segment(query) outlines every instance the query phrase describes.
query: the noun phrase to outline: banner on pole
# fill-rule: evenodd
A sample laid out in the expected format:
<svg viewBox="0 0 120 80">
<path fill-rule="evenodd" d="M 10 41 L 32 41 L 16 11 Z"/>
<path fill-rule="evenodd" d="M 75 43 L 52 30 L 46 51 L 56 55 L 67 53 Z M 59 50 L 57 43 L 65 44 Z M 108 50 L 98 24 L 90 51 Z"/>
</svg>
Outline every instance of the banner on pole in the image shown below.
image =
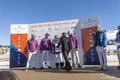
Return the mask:
<svg viewBox="0 0 120 80">
<path fill-rule="evenodd" d="M 26 49 L 26 45 L 28 38 L 28 25 L 26 24 L 21 25 L 23 24 L 13 24 L 15 25 L 11 25 L 11 29 L 10 40 L 10 68 L 19 67 L 24 67 L 26 64 L 27 57 L 26 59 L 27 56 L 27 53 L 25 47 Z"/>
<path fill-rule="evenodd" d="M 96 17 L 85 18 L 80 20 L 79 21 L 77 26 L 75 30 L 75 31 L 79 31 L 80 32 L 79 36 L 76 32 L 78 39 L 82 40 L 80 41 L 79 42 L 81 46 L 81 50 L 80 48 L 82 54 L 80 55 L 83 56 L 81 60 L 82 60 L 81 65 L 99 65 L 99 60 L 98 55 L 96 49 L 93 45 L 94 43 L 93 38 L 93 34 L 96 29 L 96 25 L 99 25 L 99 17 L 96 16 Z"/>
</svg>

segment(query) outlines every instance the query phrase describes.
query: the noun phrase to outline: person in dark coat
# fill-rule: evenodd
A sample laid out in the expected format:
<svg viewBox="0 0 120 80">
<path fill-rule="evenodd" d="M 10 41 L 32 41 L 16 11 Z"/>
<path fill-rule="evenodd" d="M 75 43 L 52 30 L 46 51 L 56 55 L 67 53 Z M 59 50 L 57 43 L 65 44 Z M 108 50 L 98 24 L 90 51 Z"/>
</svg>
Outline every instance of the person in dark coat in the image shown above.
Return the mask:
<svg viewBox="0 0 120 80">
<path fill-rule="evenodd" d="M 68 37 L 66 37 L 66 33 L 64 32 L 63 31 L 61 38 L 60 36 L 60 40 L 59 43 L 57 47 L 59 47 L 61 44 L 62 48 L 62 53 L 65 60 L 65 68 L 63 68 L 67 71 L 70 71 L 72 69 L 70 65 L 69 58 L 68 60 L 68 56 L 70 49 L 70 41 Z"/>
</svg>

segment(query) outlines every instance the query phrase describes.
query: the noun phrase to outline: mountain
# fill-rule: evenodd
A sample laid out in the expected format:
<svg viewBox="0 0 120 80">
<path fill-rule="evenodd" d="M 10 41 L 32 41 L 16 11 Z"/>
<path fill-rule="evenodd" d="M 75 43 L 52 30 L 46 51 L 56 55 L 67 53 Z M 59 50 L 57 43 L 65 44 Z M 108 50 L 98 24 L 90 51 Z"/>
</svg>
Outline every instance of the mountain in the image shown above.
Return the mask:
<svg viewBox="0 0 120 80">
<path fill-rule="evenodd" d="M 109 30 L 105 33 L 107 34 L 107 38 L 108 42 L 110 40 L 115 40 L 116 36 L 116 33 L 119 31 L 117 30 Z"/>
</svg>

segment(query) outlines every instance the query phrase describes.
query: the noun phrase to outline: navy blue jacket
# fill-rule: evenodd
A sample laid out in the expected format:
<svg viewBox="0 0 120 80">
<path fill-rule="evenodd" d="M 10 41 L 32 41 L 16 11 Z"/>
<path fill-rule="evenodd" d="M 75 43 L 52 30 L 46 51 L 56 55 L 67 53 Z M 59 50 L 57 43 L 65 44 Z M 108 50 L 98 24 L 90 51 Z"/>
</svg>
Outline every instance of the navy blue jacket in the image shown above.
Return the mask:
<svg viewBox="0 0 120 80">
<path fill-rule="evenodd" d="M 93 34 L 94 42 L 94 46 L 97 46 L 97 42 L 98 36 L 96 35 L 99 35 L 99 42 L 100 46 L 106 47 L 107 43 L 106 31 L 104 30 L 100 30 L 102 31 L 96 32 Z"/>
<path fill-rule="evenodd" d="M 120 43 L 119 40 L 120 42 L 120 32 L 117 32 L 116 37 L 116 42 L 119 43 Z M 117 49 L 120 48 L 120 44 L 118 47 L 117 45 Z"/>
<path fill-rule="evenodd" d="M 116 37 L 116 42 L 119 42 L 120 40 L 120 32 L 117 32 Z"/>
</svg>

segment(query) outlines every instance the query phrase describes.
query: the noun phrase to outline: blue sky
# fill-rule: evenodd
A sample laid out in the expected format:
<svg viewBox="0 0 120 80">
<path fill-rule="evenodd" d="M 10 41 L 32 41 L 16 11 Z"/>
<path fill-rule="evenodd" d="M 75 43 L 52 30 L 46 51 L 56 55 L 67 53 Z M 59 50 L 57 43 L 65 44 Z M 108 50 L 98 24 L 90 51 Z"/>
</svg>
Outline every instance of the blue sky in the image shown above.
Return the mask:
<svg viewBox="0 0 120 80">
<path fill-rule="evenodd" d="M 0 44 L 5 45 L 9 45 L 10 31 L 10 24 L 18 24 L 16 23 L 22 24 L 27 23 L 27 24 L 44 22 L 57 21 L 61 20 L 65 20 L 83 18 L 94 16 L 100 16 L 100 23 L 103 27 L 103 28 L 107 30 L 110 29 L 116 29 L 117 26 L 120 25 L 120 0 L 0 0 Z"/>
</svg>

